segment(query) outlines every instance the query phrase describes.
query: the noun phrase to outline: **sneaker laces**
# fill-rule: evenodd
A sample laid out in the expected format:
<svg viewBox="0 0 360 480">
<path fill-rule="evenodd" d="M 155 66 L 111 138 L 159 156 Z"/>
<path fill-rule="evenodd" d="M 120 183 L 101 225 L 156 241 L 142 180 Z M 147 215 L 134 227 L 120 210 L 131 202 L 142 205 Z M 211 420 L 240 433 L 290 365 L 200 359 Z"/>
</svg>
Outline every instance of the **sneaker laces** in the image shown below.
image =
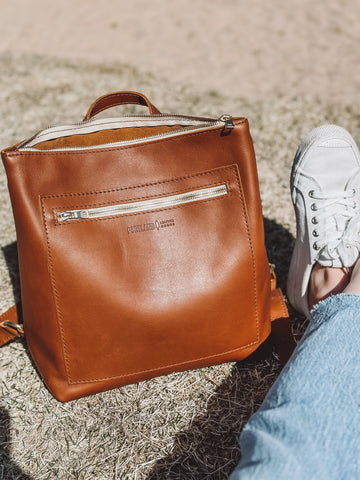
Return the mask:
<svg viewBox="0 0 360 480">
<path fill-rule="evenodd" d="M 356 193 L 354 189 L 349 191 L 333 192 L 310 191 L 309 195 L 314 201 L 310 208 L 316 213 L 312 219 L 313 224 L 322 226 L 314 228 L 313 235 L 318 238 L 314 244 L 314 249 L 318 251 L 317 260 L 320 264 L 328 265 L 329 261 L 334 266 L 351 267 L 358 258 L 360 250 L 360 213 L 354 198 Z"/>
</svg>

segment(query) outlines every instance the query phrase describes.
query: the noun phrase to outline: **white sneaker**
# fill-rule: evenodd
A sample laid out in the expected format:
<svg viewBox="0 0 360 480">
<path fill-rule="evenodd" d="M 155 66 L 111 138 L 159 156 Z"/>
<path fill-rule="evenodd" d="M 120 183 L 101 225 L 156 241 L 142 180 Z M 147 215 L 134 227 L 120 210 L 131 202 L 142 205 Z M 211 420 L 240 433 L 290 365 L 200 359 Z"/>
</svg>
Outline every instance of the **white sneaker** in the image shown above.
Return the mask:
<svg viewBox="0 0 360 480">
<path fill-rule="evenodd" d="M 309 317 L 308 294 L 308 286 L 312 269 L 316 262 L 323 266 L 342 267 L 352 267 L 359 256 L 360 243 L 360 154 L 352 137 L 344 128 L 334 125 L 323 125 L 311 131 L 300 144 L 295 157 L 291 174 L 291 195 L 297 222 L 296 240 L 290 266 L 287 284 L 287 293 L 290 303 L 299 311 Z"/>
</svg>

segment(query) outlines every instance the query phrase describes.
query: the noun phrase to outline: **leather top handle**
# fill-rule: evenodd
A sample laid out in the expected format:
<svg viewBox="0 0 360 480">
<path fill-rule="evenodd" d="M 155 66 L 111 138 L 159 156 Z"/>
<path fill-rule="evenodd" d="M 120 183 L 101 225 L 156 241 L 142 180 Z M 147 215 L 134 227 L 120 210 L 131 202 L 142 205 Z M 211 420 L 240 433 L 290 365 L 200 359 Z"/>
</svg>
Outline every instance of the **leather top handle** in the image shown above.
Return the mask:
<svg viewBox="0 0 360 480">
<path fill-rule="evenodd" d="M 128 104 L 134 104 L 146 106 L 149 108 L 150 114 L 160 114 L 160 112 L 147 98 L 147 97 L 139 93 L 130 91 L 125 91 L 121 92 L 117 92 L 105 95 L 97 99 L 90 107 L 83 121 L 91 119 L 95 115 L 109 108 L 116 106 Z"/>
</svg>

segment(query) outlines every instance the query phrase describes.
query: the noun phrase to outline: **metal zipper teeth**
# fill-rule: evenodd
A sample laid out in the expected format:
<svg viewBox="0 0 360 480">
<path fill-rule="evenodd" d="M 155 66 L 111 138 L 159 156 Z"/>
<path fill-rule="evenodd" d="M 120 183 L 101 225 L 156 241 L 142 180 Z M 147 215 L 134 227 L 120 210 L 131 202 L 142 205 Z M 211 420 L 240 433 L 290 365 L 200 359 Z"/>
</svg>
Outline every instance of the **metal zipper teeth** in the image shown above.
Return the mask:
<svg viewBox="0 0 360 480">
<path fill-rule="evenodd" d="M 51 125 L 33 135 L 30 139 L 26 140 L 21 144 L 19 145 L 18 149 L 22 149 L 27 144 L 39 138 L 48 134 L 55 133 L 53 134 L 59 133 L 73 129 L 77 129 L 83 127 L 87 127 L 93 125 L 98 125 L 100 126 L 105 125 L 111 122 L 118 123 L 134 120 L 133 121 L 146 119 L 151 120 L 156 120 L 168 118 L 169 119 L 178 119 L 208 123 L 215 122 L 219 120 L 206 117 L 189 116 L 178 114 L 166 114 L 148 115 L 144 114 L 142 115 L 125 115 L 121 117 L 116 117 L 112 119 L 91 119 L 67 125 Z"/>
<path fill-rule="evenodd" d="M 57 218 L 58 222 L 65 222 L 69 220 L 105 218 L 110 216 L 131 214 L 136 213 L 173 207 L 227 195 L 228 189 L 227 184 L 222 184 L 216 186 L 193 190 L 188 192 L 145 200 L 133 202 L 86 209 L 69 210 L 65 211 L 57 212 Z"/>
<path fill-rule="evenodd" d="M 40 142 L 51 140 L 55 138 L 70 136 L 71 135 L 93 133 L 101 130 L 105 130 L 149 126 L 160 126 L 164 125 L 173 126 L 179 125 L 190 126 L 196 126 L 205 123 L 210 124 L 215 122 L 216 120 L 208 121 L 193 119 L 174 118 L 166 117 L 166 123 L 161 118 L 141 118 L 104 119 L 101 121 L 90 123 L 85 123 L 78 125 L 65 125 L 43 130 L 26 142 L 29 146 L 33 146 Z"/>
<path fill-rule="evenodd" d="M 134 120 L 127 122 L 118 122 L 112 121 L 94 125 L 84 125 L 80 127 L 75 127 L 71 128 L 68 126 L 58 130 L 49 132 L 43 132 L 30 140 L 23 146 L 27 148 L 34 147 L 39 143 L 56 139 L 69 137 L 73 135 L 84 135 L 88 134 L 90 135 L 96 132 L 108 130 L 120 130 L 123 128 L 133 128 L 165 126 L 178 126 L 184 128 L 190 127 L 195 128 L 204 124 L 209 125 L 215 122 L 206 122 L 201 123 L 195 120 L 191 122 L 188 120 L 184 121 L 177 119 L 167 119 L 166 123 L 159 120 L 155 121 L 151 118 L 151 122 L 146 121 Z"/>
<path fill-rule="evenodd" d="M 73 151 L 90 150 L 94 150 L 109 147 L 118 147 L 141 143 L 148 141 L 152 141 L 166 137 L 171 137 L 178 136 L 182 134 L 188 133 L 202 129 L 203 130 L 214 128 L 218 126 L 223 126 L 224 122 L 220 121 L 216 121 L 210 125 L 206 124 L 199 125 L 194 128 L 193 126 L 181 128 L 181 130 L 177 131 L 172 131 L 159 134 L 151 136 L 143 137 L 137 139 L 117 142 L 113 142 L 96 145 L 89 146 L 67 147 L 63 147 L 51 149 L 38 149 L 32 146 L 30 147 L 23 146 L 18 147 L 19 150 L 24 151 L 50 152 L 65 151 Z"/>
</svg>

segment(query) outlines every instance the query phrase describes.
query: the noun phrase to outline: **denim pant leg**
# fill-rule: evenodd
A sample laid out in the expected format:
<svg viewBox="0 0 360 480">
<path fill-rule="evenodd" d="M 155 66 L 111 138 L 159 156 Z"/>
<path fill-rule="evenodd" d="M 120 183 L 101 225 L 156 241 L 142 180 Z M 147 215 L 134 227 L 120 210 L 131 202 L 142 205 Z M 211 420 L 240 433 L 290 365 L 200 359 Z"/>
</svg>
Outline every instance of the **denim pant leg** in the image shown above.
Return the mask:
<svg viewBox="0 0 360 480">
<path fill-rule="evenodd" d="M 360 295 L 348 294 L 339 294 L 322 301 L 313 309 L 309 326 L 289 361 L 268 393 L 261 407 L 249 420 L 240 437 L 242 459 L 231 476 L 231 480 L 247 479 L 292 480 L 327 480 L 360 480 Z"/>
</svg>

